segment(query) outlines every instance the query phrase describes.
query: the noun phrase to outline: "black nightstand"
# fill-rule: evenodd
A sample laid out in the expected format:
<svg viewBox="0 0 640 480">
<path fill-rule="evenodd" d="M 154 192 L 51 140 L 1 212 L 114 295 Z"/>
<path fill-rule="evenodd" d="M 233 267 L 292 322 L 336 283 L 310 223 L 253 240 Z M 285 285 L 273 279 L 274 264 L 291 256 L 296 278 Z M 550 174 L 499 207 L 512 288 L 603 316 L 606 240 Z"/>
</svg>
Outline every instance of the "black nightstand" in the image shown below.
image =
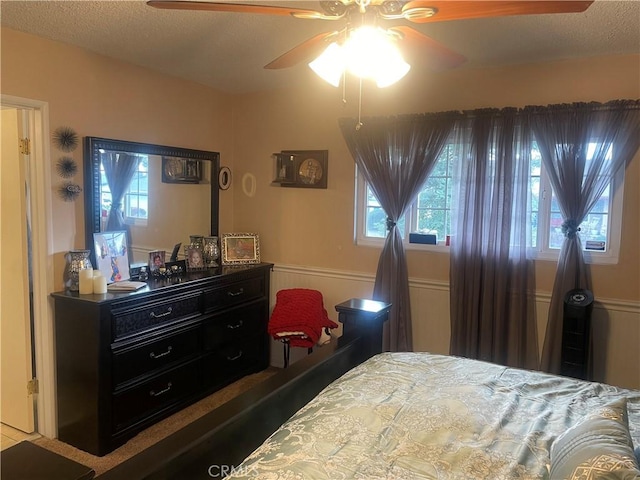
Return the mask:
<svg viewBox="0 0 640 480">
<path fill-rule="evenodd" d="M 343 334 L 340 340 L 347 342 L 358 336 L 365 335 L 369 337 L 369 354 L 372 355 L 382 352 L 382 334 L 384 321 L 387 321 L 392 304 L 383 302 L 365 299 L 353 298 L 334 306 L 339 315 L 338 319 L 343 325 Z"/>
</svg>

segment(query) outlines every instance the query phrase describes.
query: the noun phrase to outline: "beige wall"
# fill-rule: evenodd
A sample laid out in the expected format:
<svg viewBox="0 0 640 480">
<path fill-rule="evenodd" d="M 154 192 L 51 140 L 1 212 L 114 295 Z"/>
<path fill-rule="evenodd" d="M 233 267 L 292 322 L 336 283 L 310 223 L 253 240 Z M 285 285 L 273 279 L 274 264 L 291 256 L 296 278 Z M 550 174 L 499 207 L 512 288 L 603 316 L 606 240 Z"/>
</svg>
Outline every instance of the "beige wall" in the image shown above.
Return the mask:
<svg viewBox="0 0 640 480">
<path fill-rule="evenodd" d="M 338 118 L 357 115 L 357 93 L 350 84 L 345 108 L 341 103 L 341 91 L 323 83 L 307 69 L 294 70 L 300 77 L 296 90 L 244 95 L 225 95 L 203 86 L 159 74 L 72 47 L 3 28 L 1 41 L 2 93 L 49 102 L 51 129 L 64 125 L 74 128 L 78 134 L 220 151 L 223 165 L 229 165 L 233 172 L 233 187 L 221 195 L 221 232 L 248 231 L 260 233 L 263 259 L 280 265 L 305 266 L 373 275 L 380 249 L 353 245 L 354 164 L 338 128 Z M 621 98 L 640 98 L 640 56 L 622 56 L 479 70 L 461 70 L 439 74 L 413 71 L 399 84 L 384 90 L 364 87 L 363 115 L 374 115 L 584 101 L 604 101 Z M 634 310 L 640 298 L 640 258 L 638 252 L 640 213 L 640 156 L 636 157 L 628 170 L 624 199 L 623 240 L 618 265 L 592 267 L 595 296 L 631 303 Z M 274 168 L 270 154 L 285 149 L 329 149 L 329 177 L 327 190 L 288 189 L 270 186 Z M 83 202 L 65 203 L 54 196 L 53 245 L 56 257 L 55 279 L 61 289 L 64 252 L 84 246 Z M 409 275 L 414 279 L 445 285 L 449 274 L 449 259 L 446 253 L 408 251 Z M 537 294 L 545 294 L 552 290 L 555 262 L 536 262 Z M 244 194 L 240 184 L 245 173 L 255 175 L 257 188 L 254 197 Z M 428 345 L 433 332 L 424 330 L 416 344 Z M 73 157 L 81 164 L 81 149 L 74 151 Z M 52 166 L 59 154 L 52 145 Z M 445 340 L 432 350 L 446 349 Z M 60 181 L 53 173 L 54 186 Z"/>
<path fill-rule="evenodd" d="M 61 126 L 72 127 L 80 137 L 93 136 L 221 152 L 221 164 L 232 165 L 233 131 L 231 120 L 231 98 L 204 86 L 153 72 L 149 70 L 124 63 L 74 47 L 3 28 L 1 32 L 1 90 L 3 94 L 49 102 L 50 126 L 52 131 Z M 69 249 L 84 248 L 83 196 L 73 202 L 64 202 L 53 194 L 53 246 L 55 257 L 54 276 L 57 290 L 63 288 L 64 255 Z M 233 220 L 232 190 L 221 193 L 221 227 L 230 230 Z M 61 153 L 51 145 L 53 189 L 62 181 L 53 168 Z M 71 153 L 81 169 L 74 179 L 82 185 L 82 147 Z"/>
<path fill-rule="evenodd" d="M 346 108 L 341 104 L 341 91 L 320 82 L 310 72 L 298 83 L 305 87 L 295 91 L 264 93 L 240 97 L 234 103 L 234 120 L 236 136 L 235 158 L 236 178 L 251 172 L 259 180 L 255 196 L 248 198 L 239 187 L 234 190 L 235 228 L 260 232 L 264 257 L 279 264 L 302 265 L 375 273 L 379 250 L 375 248 L 354 246 L 353 239 L 354 165 L 338 127 L 338 118 L 357 115 L 357 92 L 348 91 Z M 366 87 L 363 95 L 363 116 L 524 105 L 640 98 L 640 56 L 620 56 L 536 65 L 527 65 L 480 70 L 461 70 L 439 74 L 411 72 L 400 84 L 384 90 Z M 594 294 L 598 297 L 631 300 L 640 300 L 640 258 L 638 253 L 640 209 L 640 154 L 627 169 L 620 260 L 617 265 L 592 265 Z M 329 149 L 329 177 L 327 190 L 288 189 L 270 186 L 274 167 L 269 155 L 284 149 Z M 409 250 L 407 255 L 410 277 L 448 281 L 449 269 L 448 254 Z M 538 292 L 551 292 L 555 273 L 555 262 L 537 261 L 536 266 L 536 283 Z"/>
</svg>

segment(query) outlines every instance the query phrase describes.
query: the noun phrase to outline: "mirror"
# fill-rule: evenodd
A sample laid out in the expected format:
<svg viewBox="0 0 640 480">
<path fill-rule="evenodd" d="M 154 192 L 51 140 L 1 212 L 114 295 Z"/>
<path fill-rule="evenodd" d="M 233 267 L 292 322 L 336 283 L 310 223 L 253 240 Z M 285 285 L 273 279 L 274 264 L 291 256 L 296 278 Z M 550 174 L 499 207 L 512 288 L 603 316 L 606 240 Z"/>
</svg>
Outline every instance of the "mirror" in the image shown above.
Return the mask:
<svg viewBox="0 0 640 480">
<path fill-rule="evenodd" d="M 219 162 L 219 152 L 214 152 L 92 137 L 84 137 L 85 239 L 87 248 L 93 250 L 93 233 L 112 230 L 127 230 L 129 240 L 129 258 L 131 263 L 147 263 L 149 251 L 165 250 L 168 259 L 176 244 L 189 245 L 190 235 L 205 235 L 218 236 L 219 196 L 218 180 Z M 112 209 L 112 190 L 117 193 L 123 188 L 117 183 L 122 177 L 127 186 L 116 209 Z"/>
</svg>

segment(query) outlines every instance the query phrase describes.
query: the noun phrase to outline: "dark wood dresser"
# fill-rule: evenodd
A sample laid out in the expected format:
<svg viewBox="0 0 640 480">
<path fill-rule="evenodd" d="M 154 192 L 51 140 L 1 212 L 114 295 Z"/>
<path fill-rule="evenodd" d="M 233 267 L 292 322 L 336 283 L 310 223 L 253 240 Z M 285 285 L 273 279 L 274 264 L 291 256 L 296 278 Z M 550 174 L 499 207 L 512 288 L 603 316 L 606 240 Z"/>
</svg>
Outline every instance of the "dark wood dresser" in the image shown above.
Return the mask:
<svg viewBox="0 0 640 480">
<path fill-rule="evenodd" d="M 222 267 L 204 272 L 193 272 L 169 279 L 147 281 L 149 286 L 135 292 L 98 295 L 80 295 L 76 292 L 54 292 L 55 314 L 58 427 L 58 439 L 100 457 L 113 450 L 150 425 L 244 376 L 267 368 L 269 363 L 269 340 L 268 333 L 270 264 L 264 264 Z"/>
</svg>

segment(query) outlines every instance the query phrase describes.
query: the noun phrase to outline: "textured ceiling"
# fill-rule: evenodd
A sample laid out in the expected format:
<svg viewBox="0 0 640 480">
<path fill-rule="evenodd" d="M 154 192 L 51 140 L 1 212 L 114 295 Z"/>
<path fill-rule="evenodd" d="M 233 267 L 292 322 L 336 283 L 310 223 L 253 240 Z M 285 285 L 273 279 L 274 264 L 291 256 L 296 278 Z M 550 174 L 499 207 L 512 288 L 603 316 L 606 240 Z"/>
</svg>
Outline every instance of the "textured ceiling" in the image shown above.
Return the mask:
<svg viewBox="0 0 640 480">
<path fill-rule="evenodd" d="M 336 29 L 335 22 L 255 14 L 166 10 L 153 9 L 140 0 L 102 1 L 23 1 L 1 0 L 0 15 L 2 26 L 75 45 L 112 57 L 211 86 L 222 91 L 236 93 L 257 91 L 285 86 L 300 77 L 304 64 L 284 70 L 264 70 L 263 66 L 290 49 L 315 34 Z M 443 22 L 418 25 L 403 21 L 388 22 L 391 25 L 408 24 L 467 57 L 468 62 L 459 68 L 472 68 L 614 54 L 640 53 L 640 0 L 596 0 L 585 13 L 537 15 Z M 246 0 L 242 3 L 258 3 L 319 9 L 318 1 L 264 1 Z M 428 65 L 425 56 L 412 54 L 407 60 L 418 67 Z"/>
</svg>

